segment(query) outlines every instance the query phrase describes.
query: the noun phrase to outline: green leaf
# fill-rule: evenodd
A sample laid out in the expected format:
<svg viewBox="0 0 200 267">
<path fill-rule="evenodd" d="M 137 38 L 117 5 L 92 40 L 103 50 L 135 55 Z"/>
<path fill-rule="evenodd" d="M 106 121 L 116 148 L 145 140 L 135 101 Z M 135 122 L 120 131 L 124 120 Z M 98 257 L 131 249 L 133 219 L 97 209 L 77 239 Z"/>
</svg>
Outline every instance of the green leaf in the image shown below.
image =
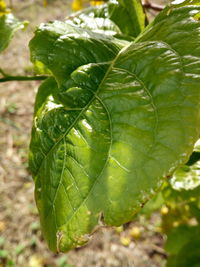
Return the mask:
<svg viewBox="0 0 200 267">
<path fill-rule="evenodd" d="M 91 7 L 71 15 L 69 17 L 66 21 L 73 23 L 73 24 L 82 28 L 89 29 L 95 32 L 102 33 L 109 35 L 115 35 L 119 38 L 125 38 L 136 37 L 144 29 L 146 17 L 141 4 L 140 0 L 122 0 L 118 2 L 120 3 L 114 2 L 109 2 L 106 4 L 101 6 Z"/>
<path fill-rule="evenodd" d="M 167 236 L 167 240 L 165 246 L 166 251 L 170 254 L 174 255 L 178 254 L 181 249 L 191 240 L 195 238 L 197 236 L 199 236 L 200 228 L 196 226 L 194 227 L 193 227 L 186 225 L 181 225 L 178 227 L 174 228 L 169 232 Z"/>
<path fill-rule="evenodd" d="M 120 40 L 104 35 L 76 27 L 67 23 L 57 21 L 47 24 L 42 24 L 36 32 L 36 35 L 30 43 L 30 46 L 32 61 L 36 62 L 40 62 L 46 66 L 53 74 L 60 85 L 69 78 L 70 74 L 78 67 L 90 63 L 100 63 L 112 60 L 123 46 L 127 45 L 127 41 Z"/>
<path fill-rule="evenodd" d="M 94 7 L 91 7 L 78 12 L 71 15 L 67 18 L 66 22 L 71 23 L 72 25 L 91 30 L 94 32 L 100 33 L 113 36 L 118 34 L 121 35 L 121 32 L 119 28 L 115 22 L 110 18 L 109 12 L 109 8 L 110 4 L 106 4 L 106 5 Z M 118 4 L 112 4 L 114 10 L 115 5 L 118 9 Z"/>
<path fill-rule="evenodd" d="M 144 12 L 144 10 L 142 6 L 141 0 L 118 0 L 119 4 L 124 8 L 127 14 L 123 16 L 123 20 L 122 21 L 121 19 L 120 25 L 123 29 L 124 28 L 123 32 L 133 36 L 136 37 L 140 32 L 144 30 L 145 26 L 146 16 Z M 115 19 L 115 21 L 119 21 L 121 11 L 118 12 L 120 13 L 113 14 L 113 19 Z M 127 25 L 125 20 L 124 22 L 124 19 L 127 19 L 128 18 Z"/>
<path fill-rule="evenodd" d="M 189 267 L 187 266 L 195 267 L 199 267 L 200 265 L 200 241 L 197 236 L 196 239 L 192 240 L 185 245 L 176 256 L 170 257 L 168 261 L 166 266 L 169 267 Z"/>
<path fill-rule="evenodd" d="M 151 216 L 153 212 L 154 212 L 160 209 L 162 205 L 164 205 L 165 202 L 163 197 L 162 194 L 162 190 L 161 192 L 157 192 L 159 193 L 157 194 L 151 199 L 147 202 L 141 210 L 140 214 L 144 214 L 147 217 Z"/>
<path fill-rule="evenodd" d="M 50 248 L 54 251 L 65 251 L 84 244 L 89 240 L 89 235 L 99 226 L 103 224 L 118 226 L 131 220 L 144 203 L 153 196 L 162 184 L 162 178 L 170 174 L 181 164 L 186 162 L 199 135 L 200 65 L 200 53 L 199 22 L 192 17 L 199 11 L 200 7 L 174 9 L 170 14 L 163 12 L 147 30 L 137 39 L 145 42 L 128 44 L 111 37 L 86 30 L 64 23 L 55 22 L 50 24 L 44 24 L 39 28 L 30 44 L 32 60 L 42 62 L 52 73 L 53 77 L 47 80 L 41 85 L 36 101 L 34 122 L 30 147 L 30 165 L 36 185 L 35 195 L 43 231 Z"/>
<path fill-rule="evenodd" d="M 11 14 L 6 14 L 2 16 L 0 16 L 0 37 L 1 35 L 0 42 L 0 52 L 4 50 L 9 44 L 13 36 L 15 31 L 19 29 L 24 27 L 24 24 L 22 23 Z"/>
</svg>

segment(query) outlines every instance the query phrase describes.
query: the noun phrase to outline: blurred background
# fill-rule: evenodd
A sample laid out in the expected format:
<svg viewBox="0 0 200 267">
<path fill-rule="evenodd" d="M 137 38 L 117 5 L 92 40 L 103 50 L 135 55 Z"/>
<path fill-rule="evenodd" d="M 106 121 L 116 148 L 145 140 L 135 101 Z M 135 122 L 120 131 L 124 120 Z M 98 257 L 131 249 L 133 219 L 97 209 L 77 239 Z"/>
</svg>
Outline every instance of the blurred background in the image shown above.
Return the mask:
<svg viewBox="0 0 200 267">
<path fill-rule="evenodd" d="M 148 267 L 165 266 L 167 259 L 172 262 L 180 253 L 184 254 L 184 245 L 188 245 L 190 239 L 199 234 L 199 221 L 200 216 L 199 201 L 199 186 L 190 187 L 188 191 L 175 188 L 177 184 L 166 183 L 163 187 L 163 191 L 145 206 L 143 210 L 136 216 L 134 222 L 115 228 L 103 228 L 95 233 L 88 245 L 65 254 L 55 254 L 49 251 L 41 233 L 38 214 L 34 200 L 34 185 L 28 169 L 27 161 L 28 149 L 32 120 L 34 99 L 40 82 L 36 81 L 24 82 L 11 81 L 13 82 L 0 83 L 0 267 L 8 266 L 27 267 L 94 267 Z M 41 23 L 53 20 L 62 20 L 74 10 L 78 10 L 84 6 L 88 6 L 89 2 L 62 0 L 11 0 L 6 3 L 12 10 L 13 14 L 21 20 L 26 20 L 30 22 L 26 30 L 17 32 L 9 47 L 0 55 L 0 68 L 12 75 L 24 75 L 33 74 L 33 67 L 29 59 L 28 41 L 32 38 L 35 27 Z M 149 10 L 148 14 L 150 19 L 157 15 L 155 11 Z M 150 0 L 157 4 L 166 4 L 166 1 Z M 189 167 L 183 171 L 190 172 Z M 168 263 L 169 267 L 176 265 Z M 195 250 L 196 256 L 200 252 Z M 195 168 L 199 170 L 199 165 Z M 190 267 L 195 265 L 186 265 Z"/>
</svg>

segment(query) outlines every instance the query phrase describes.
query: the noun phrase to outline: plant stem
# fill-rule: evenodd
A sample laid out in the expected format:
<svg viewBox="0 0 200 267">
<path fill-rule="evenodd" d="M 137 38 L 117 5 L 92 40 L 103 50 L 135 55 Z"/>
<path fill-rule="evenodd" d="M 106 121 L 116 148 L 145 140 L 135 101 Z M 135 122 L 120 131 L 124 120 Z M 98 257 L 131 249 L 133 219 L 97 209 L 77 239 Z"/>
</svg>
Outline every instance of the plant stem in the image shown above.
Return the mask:
<svg viewBox="0 0 200 267">
<path fill-rule="evenodd" d="M 0 78 L 0 84 L 1 82 L 14 81 L 30 81 L 39 80 L 43 80 L 47 78 L 49 76 L 6 76 L 2 78 Z"/>
</svg>

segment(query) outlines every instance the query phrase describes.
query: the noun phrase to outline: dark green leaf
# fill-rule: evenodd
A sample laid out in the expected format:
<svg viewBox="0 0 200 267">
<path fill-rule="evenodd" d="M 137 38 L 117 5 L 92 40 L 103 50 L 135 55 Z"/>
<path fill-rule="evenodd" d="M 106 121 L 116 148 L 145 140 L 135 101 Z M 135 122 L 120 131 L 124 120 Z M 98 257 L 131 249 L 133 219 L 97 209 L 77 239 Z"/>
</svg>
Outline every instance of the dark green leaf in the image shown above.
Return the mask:
<svg viewBox="0 0 200 267">
<path fill-rule="evenodd" d="M 168 253 L 174 255 L 178 254 L 179 252 L 184 246 L 186 244 L 196 236 L 199 236 L 200 232 L 200 231 L 199 227 L 193 227 L 185 225 L 180 225 L 180 226 L 175 228 L 171 230 L 167 237 L 167 242 L 166 240 L 165 248 Z"/>
<path fill-rule="evenodd" d="M 167 267 L 189 267 L 187 266 L 195 267 L 199 267 L 200 265 L 200 241 L 197 236 L 196 239 L 197 240 L 192 240 L 185 245 L 180 251 L 178 254 L 178 255 L 170 257 L 168 263 L 167 262 Z"/>
</svg>

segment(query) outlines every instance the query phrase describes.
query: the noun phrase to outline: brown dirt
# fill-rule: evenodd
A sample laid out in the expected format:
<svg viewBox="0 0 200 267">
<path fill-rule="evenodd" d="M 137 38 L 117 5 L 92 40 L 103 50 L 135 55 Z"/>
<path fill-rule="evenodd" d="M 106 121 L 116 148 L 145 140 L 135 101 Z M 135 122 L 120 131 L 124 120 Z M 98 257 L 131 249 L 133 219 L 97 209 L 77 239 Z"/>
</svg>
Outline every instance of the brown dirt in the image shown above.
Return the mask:
<svg viewBox="0 0 200 267">
<path fill-rule="evenodd" d="M 165 257 L 163 253 L 163 237 L 157 233 L 155 226 L 160 218 L 156 215 L 148 222 L 142 217 L 126 227 L 120 234 L 113 228 L 104 228 L 95 233 L 93 238 L 87 246 L 70 252 L 66 254 L 58 255 L 51 253 L 48 249 L 41 235 L 37 211 L 34 200 L 34 185 L 27 167 L 27 158 L 31 127 L 34 99 L 38 87 L 41 82 L 9 82 L 0 84 L 0 267 L 4 266 L 31 267 L 54 266 L 67 267 L 71 266 L 82 267 L 130 267 L 134 266 L 139 267 L 158 267 L 163 266 Z M 41 22 L 57 19 L 63 19 L 70 10 L 69 2 L 63 0 L 51 1 L 50 5 L 44 8 L 41 1 L 27 0 L 28 1 L 13 0 L 13 12 L 21 19 L 29 20 L 30 24 L 26 31 L 17 32 L 11 45 L 5 52 L 0 55 L 0 67 L 10 74 L 20 75 L 32 72 L 32 66 L 29 60 L 28 43 L 33 34 L 34 27 Z M 142 234 L 139 240 L 130 237 L 129 231 L 134 224 L 139 228 Z M 131 239 L 130 244 L 125 246 L 123 237 L 127 237 Z"/>
</svg>

